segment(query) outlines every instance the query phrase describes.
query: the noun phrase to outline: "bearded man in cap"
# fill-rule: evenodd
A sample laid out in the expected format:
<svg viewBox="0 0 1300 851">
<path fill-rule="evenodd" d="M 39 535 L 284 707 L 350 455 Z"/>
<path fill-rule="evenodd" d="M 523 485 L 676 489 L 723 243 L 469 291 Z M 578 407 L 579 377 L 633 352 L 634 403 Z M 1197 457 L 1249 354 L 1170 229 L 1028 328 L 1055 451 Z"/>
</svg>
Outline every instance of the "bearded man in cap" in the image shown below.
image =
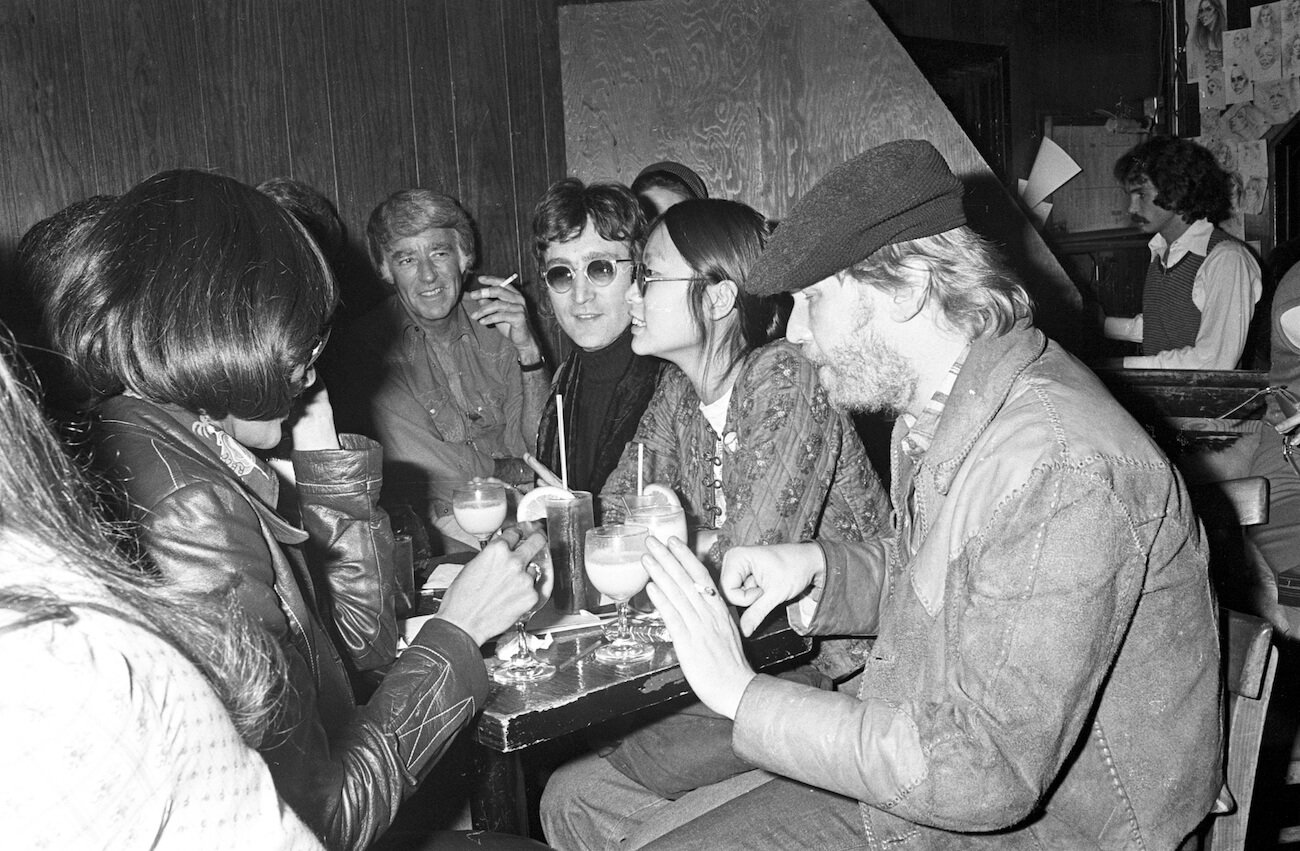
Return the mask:
<svg viewBox="0 0 1300 851">
<path fill-rule="evenodd" d="M 1031 300 L 992 246 L 965 226 L 959 182 L 930 144 L 911 140 L 882 145 L 834 169 L 793 209 L 744 286 L 755 293 L 795 292 L 788 338 L 802 346 L 837 405 L 897 413 L 893 450 L 894 530 L 886 539 L 863 544 L 815 543 L 733 549 L 724 560 L 719 589 L 686 548 L 649 543 L 650 594 L 666 622 L 686 677 L 705 705 L 734 721 L 733 749 L 761 769 L 671 802 L 641 799 L 633 813 L 609 828 L 624 848 L 1173 848 L 1206 817 L 1222 785 L 1218 639 L 1204 546 L 1181 479 L 1153 442 L 1084 366 L 1031 326 Z M 860 682 L 845 691 L 820 691 L 752 672 L 726 601 L 746 608 L 738 628 L 747 634 L 783 603 L 795 628 L 814 634 L 877 634 Z"/>
</svg>

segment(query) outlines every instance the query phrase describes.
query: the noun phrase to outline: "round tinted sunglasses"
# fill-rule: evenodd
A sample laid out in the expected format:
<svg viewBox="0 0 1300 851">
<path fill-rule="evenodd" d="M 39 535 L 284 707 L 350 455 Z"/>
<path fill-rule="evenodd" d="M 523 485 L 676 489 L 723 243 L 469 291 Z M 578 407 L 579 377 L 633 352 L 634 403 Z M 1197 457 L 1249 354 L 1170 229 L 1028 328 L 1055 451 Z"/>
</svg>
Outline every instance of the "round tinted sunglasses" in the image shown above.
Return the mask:
<svg viewBox="0 0 1300 851">
<path fill-rule="evenodd" d="M 595 286 L 606 287 L 614 281 L 618 274 L 619 264 L 633 262 L 631 258 L 610 259 L 598 258 L 588 262 L 585 271 L 586 278 Z M 578 270 L 568 264 L 556 263 L 546 269 L 543 276 L 546 286 L 553 292 L 559 294 L 565 293 L 572 289 L 576 281 Z"/>
</svg>

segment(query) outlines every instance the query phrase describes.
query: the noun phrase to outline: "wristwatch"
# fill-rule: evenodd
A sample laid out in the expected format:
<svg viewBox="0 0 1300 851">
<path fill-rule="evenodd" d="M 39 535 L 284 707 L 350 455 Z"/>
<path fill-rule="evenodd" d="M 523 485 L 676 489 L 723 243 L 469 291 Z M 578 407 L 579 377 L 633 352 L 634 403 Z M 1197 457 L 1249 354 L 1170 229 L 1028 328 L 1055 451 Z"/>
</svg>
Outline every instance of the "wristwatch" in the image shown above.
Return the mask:
<svg viewBox="0 0 1300 851">
<path fill-rule="evenodd" d="M 522 372 L 531 372 L 539 370 L 545 367 L 546 362 L 544 357 L 540 357 L 536 362 L 529 364 L 518 362 L 518 364 Z"/>
</svg>

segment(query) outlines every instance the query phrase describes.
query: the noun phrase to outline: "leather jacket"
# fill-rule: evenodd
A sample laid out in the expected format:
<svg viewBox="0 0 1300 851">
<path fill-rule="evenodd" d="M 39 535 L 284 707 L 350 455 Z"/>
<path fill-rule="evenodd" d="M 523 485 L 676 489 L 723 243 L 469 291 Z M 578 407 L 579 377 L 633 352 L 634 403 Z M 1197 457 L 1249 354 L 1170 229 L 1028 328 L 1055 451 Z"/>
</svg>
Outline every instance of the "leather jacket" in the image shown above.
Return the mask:
<svg viewBox="0 0 1300 851">
<path fill-rule="evenodd" d="M 237 600 L 277 638 L 286 656 L 287 676 L 278 734 L 271 734 L 259 747 L 275 778 L 277 791 L 330 848 L 365 848 L 387 829 L 399 805 L 484 703 L 488 683 L 479 647 L 460 628 L 433 618 L 389 670 L 366 706 L 356 706 L 340 647 L 359 668 L 384 664 L 392 659 L 397 637 L 393 614 L 392 539 L 386 516 L 379 507 L 381 449 L 375 442 L 341 434 L 342 450 L 293 453 L 302 529 L 291 525 L 273 508 L 275 488 L 250 487 L 260 470 L 240 476 L 194 432 L 192 414 L 120 395 L 102 403 L 92 435 L 95 462 L 125 493 L 124 517 L 134 523 L 146 555 L 166 579 L 193 589 L 197 606 L 217 599 L 216 591 L 233 588 Z"/>
<path fill-rule="evenodd" d="M 805 628 L 812 633 L 879 633 L 857 695 L 816 691 L 760 675 L 747 688 L 737 713 L 733 743 L 738 753 L 761 767 L 860 800 L 868 847 L 896 849 L 1040 848 L 1154 849 L 1175 847 L 1208 813 L 1222 784 L 1218 633 L 1202 538 L 1182 481 L 1150 439 L 1085 367 L 1033 329 L 1017 328 L 1004 336 L 974 341 L 926 452 L 907 454 L 901 445 L 908 427 L 899 421 L 893 439 L 895 532 L 881 542 L 821 544 L 827 559 L 824 590 Z M 807 604 L 789 606 L 792 621 L 799 622 Z"/>
</svg>

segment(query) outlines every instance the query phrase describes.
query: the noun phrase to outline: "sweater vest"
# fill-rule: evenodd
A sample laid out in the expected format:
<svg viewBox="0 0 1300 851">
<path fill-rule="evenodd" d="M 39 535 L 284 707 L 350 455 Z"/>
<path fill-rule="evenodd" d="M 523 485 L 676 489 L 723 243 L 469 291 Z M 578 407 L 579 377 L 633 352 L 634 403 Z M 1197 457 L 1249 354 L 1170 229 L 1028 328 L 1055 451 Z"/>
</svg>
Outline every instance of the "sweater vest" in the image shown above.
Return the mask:
<svg viewBox="0 0 1300 851">
<path fill-rule="evenodd" d="M 1205 257 L 1189 251 L 1170 268 L 1165 269 L 1159 256 L 1153 256 L 1146 277 L 1143 292 L 1143 332 L 1142 355 L 1153 355 L 1163 351 L 1195 345 L 1202 319 L 1201 310 L 1193 303 L 1192 292 L 1196 276 L 1205 259 L 1218 243 L 1231 237 L 1216 226 L 1209 239 Z"/>
</svg>

